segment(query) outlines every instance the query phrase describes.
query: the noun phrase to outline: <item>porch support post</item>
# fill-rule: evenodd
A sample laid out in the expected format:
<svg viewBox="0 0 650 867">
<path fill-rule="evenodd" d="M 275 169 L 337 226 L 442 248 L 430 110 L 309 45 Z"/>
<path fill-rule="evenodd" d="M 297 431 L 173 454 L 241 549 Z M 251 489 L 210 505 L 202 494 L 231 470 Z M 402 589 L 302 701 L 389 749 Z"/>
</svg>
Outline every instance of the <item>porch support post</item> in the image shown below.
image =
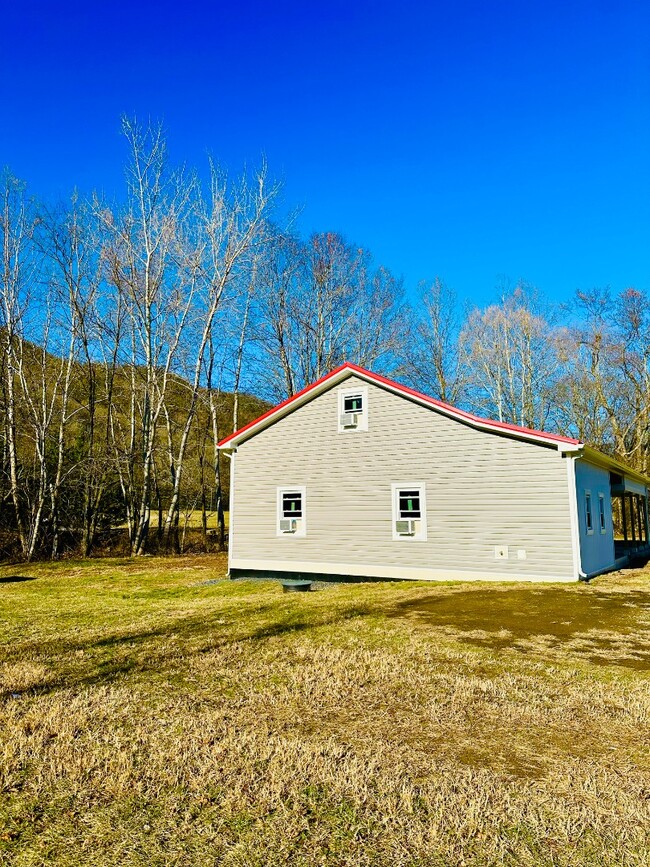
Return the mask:
<svg viewBox="0 0 650 867">
<path fill-rule="evenodd" d="M 641 497 L 637 495 L 636 502 L 638 518 L 638 531 L 639 543 L 641 547 L 644 542 L 644 524 L 642 508 Z"/>
</svg>

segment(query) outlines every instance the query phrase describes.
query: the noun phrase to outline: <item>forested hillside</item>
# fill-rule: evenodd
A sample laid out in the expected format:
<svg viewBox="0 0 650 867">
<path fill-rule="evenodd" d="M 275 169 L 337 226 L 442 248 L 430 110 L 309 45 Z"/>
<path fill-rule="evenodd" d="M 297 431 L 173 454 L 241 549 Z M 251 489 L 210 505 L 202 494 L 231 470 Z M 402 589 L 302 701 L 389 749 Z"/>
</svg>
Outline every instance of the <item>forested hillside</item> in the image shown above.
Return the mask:
<svg viewBox="0 0 650 867">
<path fill-rule="evenodd" d="M 211 162 L 205 176 L 169 166 L 162 131 L 123 121 L 128 154 L 125 191 L 119 202 L 75 195 L 65 204 L 40 203 L 9 171 L 3 175 L 0 220 L 2 271 L 0 287 L 0 530 L 4 555 L 56 557 L 73 547 L 85 556 L 99 549 L 98 538 L 107 529 L 122 528 L 132 554 L 179 549 L 187 515 L 200 513 L 202 545 L 207 546 L 207 515 L 220 516 L 227 507 L 227 479 L 216 455 L 215 442 L 274 402 L 290 395 L 347 359 L 392 376 L 441 399 L 500 420 L 579 436 L 641 470 L 649 471 L 650 320 L 646 290 L 579 289 L 562 304 L 549 304 L 538 290 L 522 281 L 502 281 L 487 308 L 469 307 L 439 277 L 407 295 L 399 279 L 373 261 L 369 252 L 330 230 L 302 238 L 265 169 L 233 181 Z M 216 539 L 223 540 L 223 519 Z"/>
<path fill-rule="evenodd" d="M 19 372 L 18 385 L 20 396 L 13 410 L 20 524 L 12 508 L 11 466 L 6 448 L 0 485 L 3 508 L 0 526 L 0 555 L 18 555 L 20 543 L 26 546 L 25 556 L 45 555 L 54 556 L 73 550 L 88 555 L 107 546 L 123 546 L 125 533 L 132 540 L 143 480 L 138 425 L 139 401 L 147 371 L 143 367 L 89 362 L 54 356 L 31 343 L 14 341 Z M 268 409 L 268 403 L 245 393 L 235 394 L 200 385 L 183 456 L 179 462 L 179 439 L 187 427 L 192 398 L 192 384 L 178 375 L 168 375 L 162 424 L 157 425 L 153 442 L 146 536 L 148 550 L 182 551 L 188 530 L 195 547 L 198 538 L 203 549 L 223 548 L 229 488 L 228 464 L 216 450 L 217 441 L 232 430 L 235 423 L 244 424 Z M 170 510 L 176 483 L 179 493 L 174 512 Z M 177 477 L 182 469 L 182 485 Z"/>
</svg>

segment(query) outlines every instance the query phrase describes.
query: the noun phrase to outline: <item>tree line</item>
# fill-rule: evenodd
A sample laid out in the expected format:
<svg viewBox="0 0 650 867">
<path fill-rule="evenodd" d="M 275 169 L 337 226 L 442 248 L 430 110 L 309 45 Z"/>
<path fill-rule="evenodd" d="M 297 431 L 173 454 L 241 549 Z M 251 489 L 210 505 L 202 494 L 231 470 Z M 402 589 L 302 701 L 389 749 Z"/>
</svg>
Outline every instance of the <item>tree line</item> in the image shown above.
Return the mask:
<svg viewBox="0 0 650 867">
<path fill-rule="evenodd" d="M 97 194 L 54 205 L 37 201 L 8 170 L 3 174 L 0 213 L 2 272 L 0 287 L 0 527 L 5 553 L 56 557 L 71 546 L 87 557 L 107 530 L 122 527 L 132 554 L 183 549 L 187 528 L 198 514 L 202 548 L 225 543 L 228 484 L 216 442 L 274 402 L 290 396 L 346 360 L 388 374 L 444 401 L 502 421 L 574 435 L 648 472 L 650 324 L 647 292 L 630 288 L 616 295 L 603 288 L 579 292 L 564 305 L 549 303 L 524 282 L 498 287 L 494 303 L 482 308 L 462 303 L 440 277 L 420 285 L 416 297 L 409 299 L 400 280 L 336 231 L 301 236 L 291 216 L 282 215 L 280 186 L 269 179 L 266 166 L 233 180 L 212 161 L 204 174 L 170 167 L 163 130 L 124 119 L 123 132 L 128 150 L 124 196 L 116 204 Z"/>
</svg>

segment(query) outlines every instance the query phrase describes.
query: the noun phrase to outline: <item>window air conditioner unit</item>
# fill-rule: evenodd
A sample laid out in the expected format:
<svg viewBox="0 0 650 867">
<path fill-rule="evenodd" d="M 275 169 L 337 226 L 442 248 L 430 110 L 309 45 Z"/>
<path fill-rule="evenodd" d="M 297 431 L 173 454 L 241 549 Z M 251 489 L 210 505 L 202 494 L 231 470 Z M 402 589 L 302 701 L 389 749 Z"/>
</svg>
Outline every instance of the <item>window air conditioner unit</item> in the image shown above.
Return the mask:
<svg viewBox="0 0 650 867">
<path fill-rule="evenodd" d="M 295 533 L 297 529 L 297 519 L 280 519 L 280 529 L 282 533 Z"/>
<path fill-rule="evenodd" d="M 358 427 L 359 417 L 357 413 L 349 413 L 343 413 L 340 418 L 341 422 L 341 426 L 344 428 L 354 428 Z"/>
<path fill-rule="evenodd" d="M 416 532 L 415 524 L 415 520 L 409 519 L 411 520 L 400 520 L 396 521 L 396 531 L 398 535 L 403 536 L 414 536 Z"/>
</svg>

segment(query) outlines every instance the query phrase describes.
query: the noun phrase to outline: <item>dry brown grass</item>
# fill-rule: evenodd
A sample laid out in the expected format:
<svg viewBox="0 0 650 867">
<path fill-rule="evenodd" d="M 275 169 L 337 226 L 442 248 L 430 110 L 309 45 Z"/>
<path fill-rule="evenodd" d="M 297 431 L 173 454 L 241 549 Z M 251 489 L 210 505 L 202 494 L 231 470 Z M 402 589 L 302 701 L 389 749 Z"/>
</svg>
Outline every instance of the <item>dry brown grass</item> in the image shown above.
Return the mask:
<svg viewBox="0 0 650 867">
<path fill-rule="evenodd" d="M 26 865 L 573 865 L 646 865 L 650 848 L 650 570 L 601 577 L 589 585 L 371 584 L 331 585 L 316 593 L 283 595 L 274 583 L 210 581 L 225 574 L 223 557 L 71 563 L 0 568 L 1 665 L 0 864 Z M 2 583 L 12 573 L 37 580 Z"/>
</svg>

